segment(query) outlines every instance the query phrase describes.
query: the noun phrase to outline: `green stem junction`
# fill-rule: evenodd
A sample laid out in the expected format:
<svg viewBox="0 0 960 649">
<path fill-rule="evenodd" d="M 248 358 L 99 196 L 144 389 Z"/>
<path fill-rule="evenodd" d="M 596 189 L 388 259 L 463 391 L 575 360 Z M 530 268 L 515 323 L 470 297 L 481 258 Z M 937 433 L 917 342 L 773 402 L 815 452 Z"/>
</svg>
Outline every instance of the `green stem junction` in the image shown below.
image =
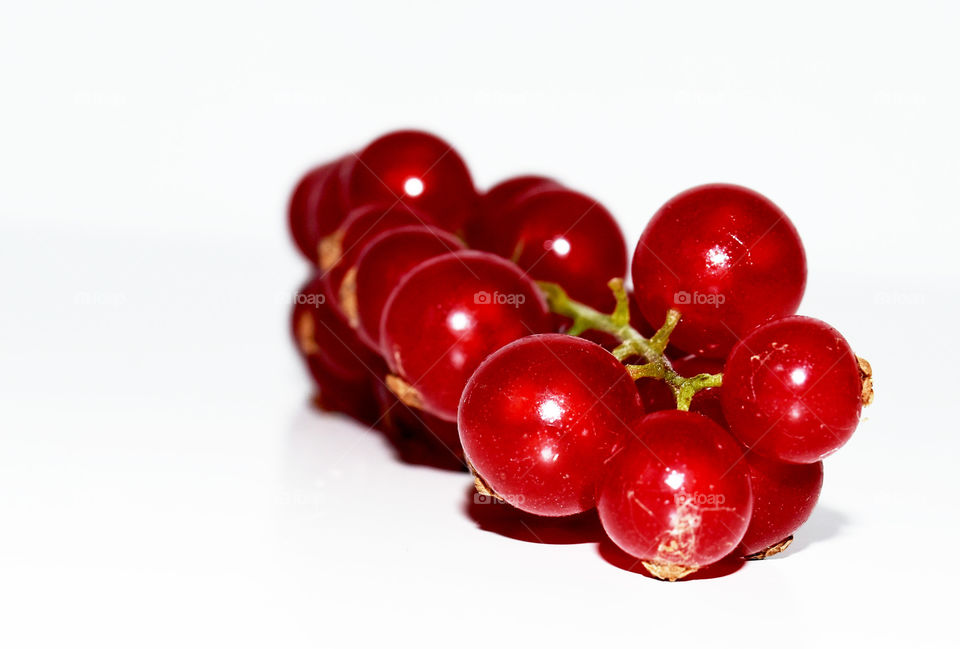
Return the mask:
<svg viewBox="0 0 960 649">
<path fill-rule="evenodd" d="M 602 313 L 584 304 L 571 299 L 560 285 L 547 282 L 538 282 L 552 312 L 571 318 L 573 322 L 566 333 L 577 336 L 587 330 L 601 331 L 614 336 L 621 342 L 611 353 L 621 362 L 636 358 L 644 360 L 641 364 L 624 364 L 633 379 L 648 378 L 663 380 L 671 389 L 676 399 L 678 410 L 688 410 L 693 397 L 699 390 L 721 386 L 722 374 L 700 374 L 690 377 L 683 377 L 676 372 L 664 352 L 669 342 L 669 337 L 681 319 L 680 312 L 672 309 L 667 312 L 665 322 L 651 338 L 646 338 L 630 325 L 629 300 L 622 279 L 616 278 L 608 283 L 616 298 L 616 307 L 611 314 Z"/>
</svg>

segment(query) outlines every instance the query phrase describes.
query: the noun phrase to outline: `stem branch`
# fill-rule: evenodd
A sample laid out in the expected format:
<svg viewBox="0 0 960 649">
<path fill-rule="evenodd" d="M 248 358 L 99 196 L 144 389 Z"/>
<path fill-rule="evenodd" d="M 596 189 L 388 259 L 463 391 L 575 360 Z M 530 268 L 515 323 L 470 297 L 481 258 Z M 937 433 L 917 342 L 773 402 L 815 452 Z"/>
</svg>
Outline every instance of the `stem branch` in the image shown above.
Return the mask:
<svg viewBox="0 0 960 649">
<path fill-rule="evenodd" d="M 693 397 L 699 390 L 722 385 L 722 374 L 701 374 L 691 377 L 682 377 L 674 369 L 664 352 L 669 342 L 669 338 L 681 318 L 681 312 L 672 309 L 668 311 L 664 324 L 649 340 L 630 325 L 630 318 L 628 297 L 622 279 L 616 278 L 608 283 L 616 299 L 616 306 L 612 314 L 604 314 L 584 304 L 571 299 L 560 285 L 547 282 L 538 282 L 552 312 L 572 318 L 572 324 L 566 333 L 570 335 L 578 335 L 587 330 L 601 331 L 614 336 L 622 342 L 611 352 L 621 363 L 633 357 L 640 357 L 646 362 L 642 364 L 627 364 L 626 368 L 634 380 L 641 378 L 652 378 L 665 381 L 676 397 L 678 410 L 688 410 Z"/>
</svg>

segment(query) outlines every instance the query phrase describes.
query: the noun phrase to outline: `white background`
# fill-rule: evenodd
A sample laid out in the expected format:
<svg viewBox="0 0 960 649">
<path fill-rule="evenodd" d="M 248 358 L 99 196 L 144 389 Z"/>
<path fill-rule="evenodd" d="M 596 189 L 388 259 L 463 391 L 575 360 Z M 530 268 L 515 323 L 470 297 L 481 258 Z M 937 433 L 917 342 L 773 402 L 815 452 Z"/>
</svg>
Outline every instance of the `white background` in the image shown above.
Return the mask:
<svg viewBox="0 0 960 649">
<path fill-rule="evenodd" d="M 511 646 L 521 638 L 580 646 L 836 646 L 841 643 L 934 646 L 953 642 L 958 522 L 956 387 L 957 288 L 960 8 L 956 3 L 622 3 L 326 3 L 166 2 L 153 4 L 119 2 L 4 3 L 0 20 L 0 646 L 19 647 L 462 645 Z M 380 435 L 309 407 L 311 389 L 288 338 L 288 303 L 307 271 L 285 233 L 285 202 L 299 172 L 401 125 L 428 128 L 451 140 L 468 160 L 480 188 L 519 172 L 544 172 L 598 198 L 618 216 L 632 244 L 657 206 L 685 187 L 709 181 L 737 181 L 767 194 L 790 214 L 806 243 L 810 272 L 803 312 L 834 323 L 875 367 L 878 398 L 852 442 L 829 461 L 821 504 L 789 553 L 722 578 L 667 585 L 627 571 L 602 558 L 595 542 L 538 544 L 483 530 L 467 512 L 469 477 L 401 464 Z"/>
</svg>

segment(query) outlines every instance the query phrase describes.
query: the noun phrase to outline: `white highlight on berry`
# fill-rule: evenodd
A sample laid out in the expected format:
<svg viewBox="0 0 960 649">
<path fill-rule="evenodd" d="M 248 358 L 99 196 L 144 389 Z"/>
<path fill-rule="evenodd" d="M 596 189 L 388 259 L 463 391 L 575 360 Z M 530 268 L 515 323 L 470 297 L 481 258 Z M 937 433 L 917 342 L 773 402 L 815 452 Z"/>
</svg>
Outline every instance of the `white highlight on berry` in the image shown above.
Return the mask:
<svg viewBox="0 0 960 649">
<path fill-rule="evenodd" d="M 560 237 L 548 243 L 548 248 L 560 256 L 566 256 L 571 251 L 571 244 L 564 238 Z"/>
<path fill-rule="evenodd" d="M 405 193 L 409 196 L 415 197 L 421 195 L 424 190 L 424 183 L 420 178 L 414 177 L 409 177 L 404 183 L 403 187 Z"/>
<path fill-rule="evenodd" d="M 562 416 L 564 411 L 558 402 L 552 399 L 548 399 L 539 405 L 538 412 L 541 419 L 546 422 L 551 423 L 558 421 Z"/>
<path fill-rule="evenodd" d="M 683 484 L 686 476 L 682 473 L 672 470 L 668 476 L 665 480 L 665 482 L 671 489 L 676 490 L 680 488 Z"/>
<path fill-rule="evenodd" d="M 469 315 L 462 311 L 453 311 L 448 317 L 447 322 L 449 327 L 454 331 L 464 331 L 471 325 L 471 319 Z"/>
</svg>

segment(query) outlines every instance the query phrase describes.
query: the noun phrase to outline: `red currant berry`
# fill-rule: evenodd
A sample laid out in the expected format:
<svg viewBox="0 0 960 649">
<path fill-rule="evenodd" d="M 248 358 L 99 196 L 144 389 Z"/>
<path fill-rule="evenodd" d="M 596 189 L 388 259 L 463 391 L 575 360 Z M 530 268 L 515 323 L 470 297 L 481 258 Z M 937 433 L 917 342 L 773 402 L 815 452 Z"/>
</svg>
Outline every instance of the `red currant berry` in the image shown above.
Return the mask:
<svg viewBox="0 0 960 649">
<path fill-rule="evenodd" d="M 459 154 L 446 142 L 430 134 L 417 131 L 396 131 L 383 136 L 369 144 L 358 156 L 349 175 L 347 194 L 350 205 L 355 207 L 374 202 L 392 204 L 399 202 L 432 216 L 436 224 L 452 232 L 461 231 L 468 220 L 472 218 L 476 210 L 477 197 L 468 169 Z"/>
<path fill-rule="evenodd" d="M 370 383 L 382 371 L 383 361 L 364 347 L 330 304 L 322 279 L 318 275 L 305 284 L 295 296 L 292 318 L 292 327 L 294 340 L 318 389 L 317 404 L 326 410 L 343 412 L 365 423 L 375 420 L 376 407 Z"/>
<path fill-rule="evenodd" d="M 288 211 L 289 227 L 295 243 L 303 255 L 316 266 L 319 262 L 318 246 L 322 238 L 332 233 L 344 219 L 345 211 L 340 201 L 339 172 L 343 159 L 316 168 L 307 173 L 298 183 L 292 195 Z"/>
<path fill-rule="evenodd" d="M 739 444 L 718 425 L 702 415 L 675 410 L 653 413 L 643 419 L 636 431 L 638 438 L 629 440 L 626 448 L 611 460 L 600 488 L 597 506 L 604 530 L 620 548 L 643 561 L 648 570 L 659 577 L 674 580 L 723 558 L 740 543 L 750 520 L 752 505 L 750 481 Z"/>
<path fill-rule="evenodd" d="M 624 277 L 627 269 L 627 253 L 625 241 L 618 225 L 610 213 L 594 199 L 570 190 L 556 189 L 529 194 L 513 206 L 503 218 L 511 225 L 508 238 L 511 258 L 535 279 L 559 283 L 572 298 L 604 311 L 613 310 L 615 300 L 608 286 L 610 279 Z"/>
<path fill-rule="evenodd" d="M 439 255 L 464 249 L 462 243 L 451 234 L 436 228 L 425 226 L 409 226 L 394 229 L 380 234 L 366 245 L 348 276 L 351 281 L 343 283 L 351 285 L 353 304 L 350 299 L 340 302 L 361 339 L 373 349 L 380 350 L 380 322 L 388 297 L 404 275 L 420 263 Z"/>
<path fill-rule="evenodd" d="M 401 204 L 391 206 L 381 205 L 369 205 L 352 210 L 338 230 L 321 242 L 321 266 L 325 271 L 325 278 L 329 294 L 335 306 L 339 307 L 341 287 L 344 277 L 353 266 L 367 243 L 380 234 L 399 227 L 423 225 L 432 223 L 429 216 L 416 212 Z"/>
<path fill-rule="evenodd" d="M 753 453 L 748 453 L 745 458 L 749 468 L 754 499 L 753 513 L 750 523 L 740 546 L 740 555 L 747 556 L 767 552 L 791 538 L 794 532 L 810 517 L 819 497 L 823 481 L 823 462 L 808 464 L 790 464 L 764 458 Z"/>
<path fill-rule="evenodd" d="M 442 255 L 423 262 L 405 275 L 388 300 L 381 319 L 380 338 L 384 355 L 391 369 L 407 386 L 396 386 L 403 391 L 400 398 L 449 421 L 455 421 L 461 394 L 468 379 L 485 358 L 504 345 L 526 335 L 545 331 L 549 325 L 545 301 L 534 283 L 512 264 L 492 254 L 475 251 L 464 251 Z"/>
<path fill-rule="evenodd" d="M 732 185 L 712 184 L 690 189 L 669 200 L 651 219 L 639 241 L 632 264 L 632 277 L 643 314 L 653 323 L 661 323 L 668 309 L 674 308 L 684 314 L 670 341 L 688 352 L 723 358 L 736 341 L 764 322 L 794 313 L 802 299 L 806 278 L 805 254 L 799 237 L 792 223 L 780 209 L 765 197 L 749 189 Z"/>
<path fill-rule="evenodd" d="M 824 322 L 804 316 L 792 316 L 775 321 L 758 328 L 734 347 L 727 361 L 721 391 L 723 410 L 731 431 L 739 440 L 756 453 L 787 462 L 813 463 L 835 451 L 848 441 L 859 423 L 863 385 L 857 358 L 842 335 Z"/>
<path fill-rule="evenodd" d="M 549 178 L 531 175 L 510 178 L 494 186 L 480 198 L 478 215 L 467 224 L 466 237 L 469 245 L 473 248 L 495 253 L 508 258 L 513 254 L 512 242 L 504 235 L 510 231 L 510 224 L 506 219 L 508 212 L 513 205 L 530 194 L 545 190 L 563 188 L 560 184 Z"/>
<path fill-rule="evenodd" d="M 295 342 L 302 356 L 313 360 L 323 372 L 334 379 L 349 382 L 368 381 L 372 370 L 379 366 L 379 359 L 360 342 L 355 333 L 332 306 L 322 278 L 318 275 L 305 284 L 295 296 L 292 318 L 292 326 Z"/>
<path fill-rule="evenodd" d="M 594 507 L 596 488 L 604 463 L 620 448 L 644 414 L 636 390 L 625 367 L 598 344 L 558 333 L 525 337 L 500 349 L 480 365 L 463 392 L 458 418 L 461 440 L 467 457 L 485 488 L 523 511 L 546 516 L 562 516 L 585 511 Z"/>
</svg>

